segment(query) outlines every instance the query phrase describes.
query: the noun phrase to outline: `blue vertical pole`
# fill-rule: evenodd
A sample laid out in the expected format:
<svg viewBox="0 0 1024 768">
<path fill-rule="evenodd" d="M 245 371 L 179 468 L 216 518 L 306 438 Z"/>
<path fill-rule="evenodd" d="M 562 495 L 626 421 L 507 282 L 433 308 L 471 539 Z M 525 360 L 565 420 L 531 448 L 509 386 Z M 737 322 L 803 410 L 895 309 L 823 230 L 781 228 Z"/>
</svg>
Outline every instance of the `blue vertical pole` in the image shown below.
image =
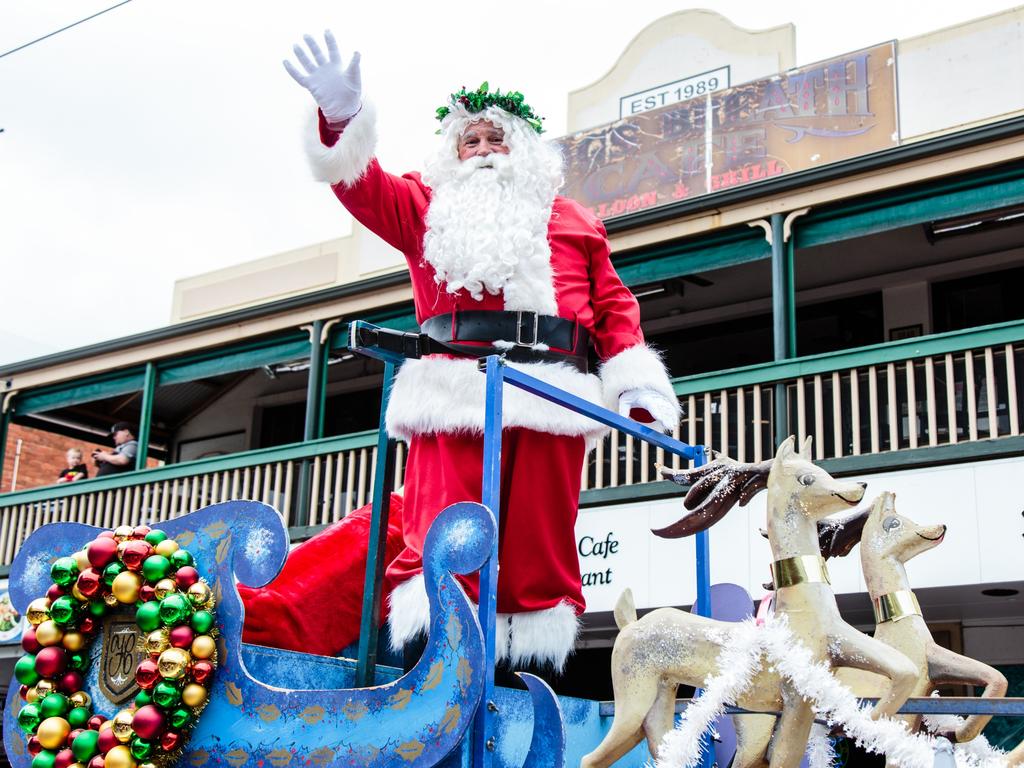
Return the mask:
<svg viewBox="0 0 1024 768">
<path fill-rule="evenodd" d="M 711 599 L 710 588 L 711 584 L 710 565 L 709 531 L 702 530 L 696 536 L 696 567 L 697 597 L 695 607 L 695 613 L 702 616 L 711 616 Z M 703 446 L 695 446 L 694 467 L 701 467 L 707 463 L 707 448 Z"/>
<path fill-rule="evenodd" d="M 490 557 L 480 571 L 479 582 L 479 619 L 484 632 L 484 692 L 473 724 L 472 768 L 489 768 L 492 764 L 494 748 L 494 724 L 493 720 L 495 635 L 499 543 L 496 535 Z M 498 357 L 492 354 L 486 358 L 486 388 L 482 488 L 482 503 L 493 512 L 496 522 L 500 520 L 500 505 L 503 375 L 503 368 Z"/>
</svg>

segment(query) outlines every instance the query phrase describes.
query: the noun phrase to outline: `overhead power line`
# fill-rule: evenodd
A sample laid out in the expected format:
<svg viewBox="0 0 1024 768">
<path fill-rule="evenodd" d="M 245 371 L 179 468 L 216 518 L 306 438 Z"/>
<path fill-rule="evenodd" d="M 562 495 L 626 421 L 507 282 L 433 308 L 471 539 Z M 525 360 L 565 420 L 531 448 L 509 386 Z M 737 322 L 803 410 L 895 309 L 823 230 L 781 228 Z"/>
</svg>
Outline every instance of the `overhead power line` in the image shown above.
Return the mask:
<svg viewBox="0 0 1024 768">
<path fill-rule="evenodd" d="M 42 41 L 113 10 L 132 1 L 133 0 L 122 0 L 122 2 L 93 14 L 87 17 L 49 33 L 43 36 L 0 54 L 0 59 L 31 46 Z"/>
</svg>

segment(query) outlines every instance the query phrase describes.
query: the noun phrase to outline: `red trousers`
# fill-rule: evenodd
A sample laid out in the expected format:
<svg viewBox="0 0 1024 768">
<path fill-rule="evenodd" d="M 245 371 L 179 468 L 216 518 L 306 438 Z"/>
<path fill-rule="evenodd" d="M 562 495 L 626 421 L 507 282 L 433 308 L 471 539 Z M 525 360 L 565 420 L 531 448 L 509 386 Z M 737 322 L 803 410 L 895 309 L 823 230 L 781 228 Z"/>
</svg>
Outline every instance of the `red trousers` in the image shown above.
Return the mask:
<svg viewBox="0 0 1024 768">
<path fill-rule="evenodd" d="M 503 431 L 501 462 L 500 532 L 497 611 L 509 613 L 543 610 L 567 600 L 581 614 L 585 608 L 574 533 L 585 448 L 585 438 L 552 435 L 516 427 Z M 405 475 L 404 502 L 402 522 L 405 548 L 386 570 L 390 588 L 421 572 L 423 544 L 429 526 L 441 510 L 458 501 L 481 501 L 483 440 L 480 435 L 417 435 L 410 443 Z M 476 575 L 462 580 L 471 598 L 478 602 L 478 580 Z"/>
</svg>

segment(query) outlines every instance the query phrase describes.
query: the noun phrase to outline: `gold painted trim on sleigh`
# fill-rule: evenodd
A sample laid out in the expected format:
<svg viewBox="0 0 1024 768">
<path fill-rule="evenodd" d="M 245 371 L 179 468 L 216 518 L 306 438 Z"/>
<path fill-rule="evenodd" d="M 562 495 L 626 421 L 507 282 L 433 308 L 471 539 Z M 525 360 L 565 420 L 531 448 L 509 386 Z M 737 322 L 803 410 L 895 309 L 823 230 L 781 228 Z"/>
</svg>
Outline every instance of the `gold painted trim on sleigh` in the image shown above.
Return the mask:
<svg viewBox="0 0 1024 768">
<path fill-rule="evenodd" d="M 917 598 L 911 590 L 898 590 L 881 596 L 872 600 L 876 624 L 891 621 L 897 621 L 912 615 L 921 616 L 922 614 Z"/>
<path fill-rule="evenodd" d="M 831 583 L 824 559 L 820 555 L 816 556 L 805 555 L 786 558 L 775 561 L 771 564 L 771 571 L 775 590 L 803 583 Z"/>
</svg>

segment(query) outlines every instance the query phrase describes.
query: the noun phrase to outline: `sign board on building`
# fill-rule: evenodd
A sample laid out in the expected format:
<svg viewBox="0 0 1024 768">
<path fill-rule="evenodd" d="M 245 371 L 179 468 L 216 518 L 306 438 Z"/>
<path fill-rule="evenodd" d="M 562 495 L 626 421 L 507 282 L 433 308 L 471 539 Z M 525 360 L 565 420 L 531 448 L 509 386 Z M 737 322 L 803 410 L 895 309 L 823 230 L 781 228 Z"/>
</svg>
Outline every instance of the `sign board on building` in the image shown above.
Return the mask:
<svg viewBox="0 0 1024 768">
<path fill-rule="evenodd" d="M 726 65 L 715 69 L 648 89 L 641 92 L 620 97 L 620 118 L 624 118 L 679 102 L 701 97 L 713 92 L 730 87 L 730 67 Z"/>
<path fill-rule="evenodd" d="M 637 114 L 602 127 L 570 135 L 559 140 L 567 165 L 565 193 L 593 210 L 598 217 L 606 219 L 886 149 L 898 144 L 894 43 L 891 42 L 767 78 Z"/>
</svg>

